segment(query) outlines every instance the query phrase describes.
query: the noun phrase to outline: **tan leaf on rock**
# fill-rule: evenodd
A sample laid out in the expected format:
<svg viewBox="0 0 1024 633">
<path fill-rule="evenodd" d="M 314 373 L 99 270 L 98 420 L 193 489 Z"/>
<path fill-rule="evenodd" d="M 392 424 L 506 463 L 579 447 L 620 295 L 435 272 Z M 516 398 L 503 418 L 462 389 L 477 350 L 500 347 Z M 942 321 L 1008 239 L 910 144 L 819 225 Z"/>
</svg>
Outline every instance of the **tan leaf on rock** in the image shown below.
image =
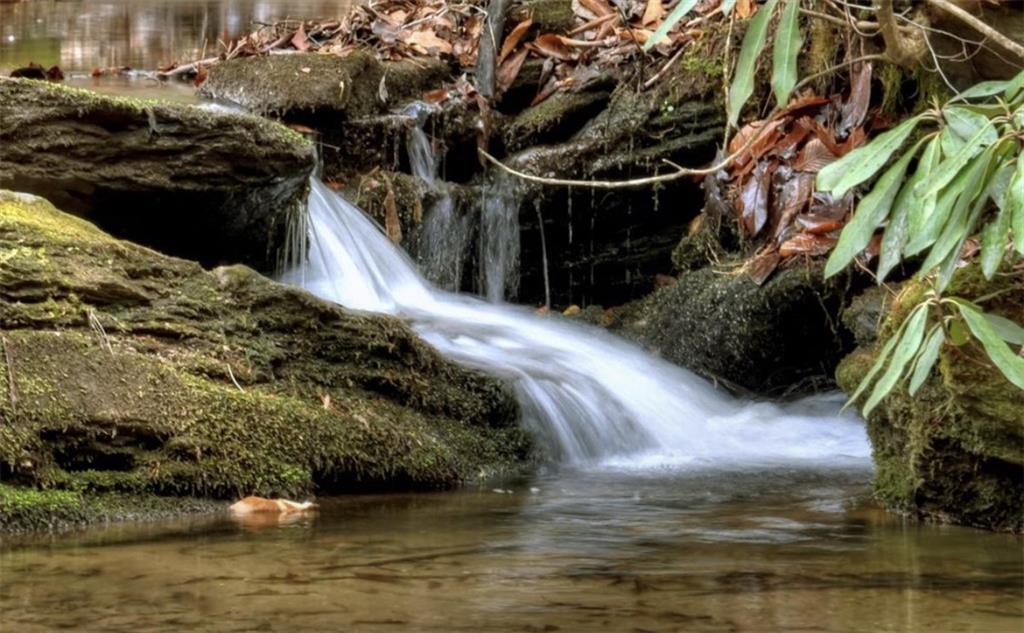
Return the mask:
<svg viewBox="0 0 1024 633">
<path fill-rule="evenodd" d="M 291 43 L 297 50 L 304 51 L 308 50 L 310 46 L 307 35 L 304 28 L 304 24 L 300 23 L 299 27 L 291 39 Z"/>
<path fill-rule="evenodd" d="M 526 34 L 533 23 L 532 19 L 528 18 L 519 23 L 508 35 L 503 43 L 498 59 L 499 63 L 503 62 L 512 52 Z"/>
<path fill-rule="evenodd" d="M 533 49 L 543 56 L 558 59 L 564 61 L 572 61 L 574 58 L 559 36 L 551 33 L 547 33 L 537 37 L 530 45 Z"/>
</svg>

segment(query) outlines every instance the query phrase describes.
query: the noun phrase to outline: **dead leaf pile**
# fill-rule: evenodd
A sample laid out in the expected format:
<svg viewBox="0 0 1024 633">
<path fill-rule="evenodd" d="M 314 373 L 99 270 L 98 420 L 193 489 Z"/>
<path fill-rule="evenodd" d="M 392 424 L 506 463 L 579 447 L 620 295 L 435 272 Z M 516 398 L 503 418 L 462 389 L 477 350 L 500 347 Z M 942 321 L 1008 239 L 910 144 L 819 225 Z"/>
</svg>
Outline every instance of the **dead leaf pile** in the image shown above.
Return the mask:
<svg viewBox="0 0 1024 633">
<path fill-rule="evenodd" d="M 485 0 L 457 4 L 440 0 L 375 0 L 352 8 L 343 18 L 328 20 L 285 20 L 262 26 L 240 39 L 230 40 L 226 35 L 219 43 L 220 51 L 217 55 L 185 63 L 174 62 L 158 69 L 162 77 L 187 76 L 200 84 L 205 69 L 221 61 L 237 57 L 292 52 L 308 52 L 343 56 L 357 49 L 373 52 L 379 59 L 393 61 L 426 56 L 443 57 L 468 70 L 475 66 L 480 38 L 485 27 Z M 576 25 L 563 33 L 544 32 L 526 9 L 512 9 L 498 57 L 497 86 L 499 94 L 511 86 L 528 58 L 545 60 L 534 103 L 539 102 L 558 91 L 579 89 L 608 69 L 645 55 L 641 49 L 664 21 L 672 4 L 672 0 L 571 0 Z M 658 63 L 664 68 L 677 59 L 682 47 L 700 38 L 710 19 L 721 19 L 720 0 L 703 0 L 653 47 L 651 55 L 669 59 Z M 739 18 L 749 17 L 757 8 L 754 0 L 737 0 L 732 9 Z"/>
<path fill-rule="evenodd" d="M 829 98 L 808 94 L 794 98 L 788 106 L 770 118 L 749 123 L 730 141 L 729 154 L 740 153 L 724 175 L 728 183 L 724 194 L 734 213 L 742 233 L 749 238 L 759 238 L 765 246 L 746 263 L 746 270 L 759 285 L 778 267 L 794 256 L 822 256 L 831 251 L 853 208 L 853 193 L 836 200 L 828 193 L 815 191 L 816 174 L 823 168 L 866 142 L 869 130 L 872 134 L 890 125 L 879 112 L 869 113 L 872 66 L 865 63 L 851 78 L 851 92 L 845 99 L 839 95 Z"/>
</svg>

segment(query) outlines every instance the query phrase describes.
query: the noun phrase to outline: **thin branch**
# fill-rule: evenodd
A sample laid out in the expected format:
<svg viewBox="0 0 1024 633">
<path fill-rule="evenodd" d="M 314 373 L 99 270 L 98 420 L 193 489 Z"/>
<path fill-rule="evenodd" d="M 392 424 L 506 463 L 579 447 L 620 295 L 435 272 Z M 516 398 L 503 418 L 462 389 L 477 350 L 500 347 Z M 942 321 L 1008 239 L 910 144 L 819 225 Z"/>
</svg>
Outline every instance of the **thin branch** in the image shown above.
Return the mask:
<svg viewBox="0 0 1024 633">
<path fill-rule="evenodd" d="M 1024 61 L 1024 46 L 988 25 L 978 18 L 955 4 L 949 0 L 925 0 L 930 4 L 954 16 L 988 39 L 1020 58 Z"/>
</svg>

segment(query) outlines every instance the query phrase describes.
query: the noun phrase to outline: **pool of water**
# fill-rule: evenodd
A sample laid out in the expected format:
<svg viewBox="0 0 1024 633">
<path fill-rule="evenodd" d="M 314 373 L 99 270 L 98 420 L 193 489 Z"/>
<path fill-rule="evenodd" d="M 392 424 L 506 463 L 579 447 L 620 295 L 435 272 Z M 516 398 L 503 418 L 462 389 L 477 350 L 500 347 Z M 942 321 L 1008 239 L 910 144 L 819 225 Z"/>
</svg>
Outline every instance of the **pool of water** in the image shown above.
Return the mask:
<svg viewBox="0 0 1024 633">
<path fill-rule="evenodd" d="M 351 496 L 323 500 L 320 514 L 291 523 L 238 523 L 227 517 L 145 526 L 114 526 L 46 541 L 7 543 L 0 553 L 0 631 L 31 633 L 58 630 L 109 631 L 687 631 L 952 631 L 1020 633 L 1022 622 L 1022 550 L 1019 538 L 955 527 L 909 524 L 872 506 L 869 493 L 870 470 L 865 466 L 727 470 L 610 470 L 563 472 L 491 489 L 408 495 Z"/>
<path fill-rule="evenodd" d="M 288 17 L 316 18 L 340 16 L 351 3 L 346 0 L 27 0 L 22 2 L 0 2 L 0 71 L 23 66 L 33 61 L 48 66 L 57 64 L 67 72 L 90 71 L 95 68 L 130 67 L 134 69 L 152 70 L 175 61 L 183 62 L 199 58 L 203 53 L 214 54 L 218 49 L 218 40 L 227 41 L 252 31 L 255 23 L 270 23 Z"/>
</svg>

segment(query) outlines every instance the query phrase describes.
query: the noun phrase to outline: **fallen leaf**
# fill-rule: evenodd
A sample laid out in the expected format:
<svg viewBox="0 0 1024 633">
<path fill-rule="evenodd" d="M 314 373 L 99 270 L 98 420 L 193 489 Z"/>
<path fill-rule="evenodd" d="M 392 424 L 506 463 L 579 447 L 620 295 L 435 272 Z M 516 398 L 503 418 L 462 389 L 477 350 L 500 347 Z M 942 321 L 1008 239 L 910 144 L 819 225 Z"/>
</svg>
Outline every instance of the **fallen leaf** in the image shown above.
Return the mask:
<svg viewBox="0 0 1024 633">
<path fill-rule="evenodd" d="M 519 73 L 529 53 L 525 47 L 518 51 L 510 58 L 500 65 L 496 74 L 496 89 L 499 94 L 503 93 L 512 85 Z"/>
<path fill-rule="evenodd" d="M 295 49 L 302 51 L 307 51 L 310 47 L 303 23 L 301 23 L 291 39 L 291 43 Z"/>
<path fill-rule="evenodd" d="M 402 231 L 398 214 L 394 189 L 392 184 L 389 179 L 387 182 L 387 191 L 383 203 L 385 211 L 385 233 L 392 242 L 397 244 L 402 240 Z"/>
<path fill-rule="evenodd" d="M 321 398 L 323 408 L 328 410 L 331 409 L 332 404 L 330 394 L 323 394 L 319 397 Z"/>
<path fill-rule="evenodd" d="M 578 0 L 580 5 L 596 17 L 599 17 L 615 13 L 615 11 L 605 2 L 601 0 Z"/>
<path fill-rule="evenodd" d="M 808 206 L 814 190 L 815 176 L 811 174 L 798 172 L 790 175 L 783 185 L 777 203 L 781 203 L 782 207 L 779 211 L 774 233 L 775 240 L 779 241 L 790 232 L 794 220 L 801 211 Z M 781 169 L 776 173 L 782 173 Z"/>
<path fill-rule="evenodd" d="M 301 134 L 315 134 L 318 132 L 316 130 L 307 126 L 301 124 L 295 123 L 290 123 L 286 126 Z"/>
<path fill-rule="evenodd" d="M 792 163 L 793 169 L 803 172 L 816 173 L 828 165 L 836 161 L 839 158 L 827 148 L 820 138 L 815 137 L 809 140 Z"/>
<path fill-rule="evenodd" d="M 756 9 L 756 0 L 738 0 L 734 9 L 734 15 L 740 19 L 746 19 L 752 16 Z"/>
<path fill-rule="evenodd" d="M 743 227 L 748 236 L 756 236 L 764 226 L 768 218 L 768 207 L 771 178 L 771 172 L 770 163 L 766 161 L 758 164 L 748 180 L 742 187 L 740 199 L 741 205 L 741 218 Z"/>
<path fill-rule="evenodd" d="M 574 59 L 570 51 L 564 44 L 559 36 L 551 33 L 547 33 L 537 37 L 530 45 L 534 50 L 543 56 L 558 59 L 564 61 L 571 61 Z"/>
<path fill-rule="evenodd" d="M 199 87 L 206 81 L 208 74 L 206 67 L 200 64 L 201 65 L 197 66 L 196 75 L 192 82 L 195 87 Z"/>
<path fill-rule="evenodd" d="M 504 40 L 499 56 L 498 61 L 500 63 L 504 61 L 518 45 L 529 29 L 533 22 L 531 18 L 527 18 L 517 24 Z"/>
<path fill-rule="evenodd" d="M 779 246 L 779 255 L 784 258 L 796 255 L 818 256 L 823 255 L 831 251 L 838 239 L 828 235 L 805 233 L 800 233 L 786 241 Z"/>
<path fill-rule="evenodd" d="M 796 223 L 803 229 L 803 232 L 813 234 L 824 234 L 839 230 L 845 225 L 845 221 L 841 218 L 837 218 L 825 216 L 813 213 L 799 215 L 796 219 Z"/>
<path fill-rule="evenodd" d="M 744 266 L 743 270 L 758 286 L 762 285 L 777 267 L 781 258 L 777 249 L 772 246 L 751 258 Z"/>
<path fill-rule="evenodd" d="M 438 104 L 446 101 L 449 97 L 449 91 L 443 87 L 435 90 L 429 91 L 423 94 L 422 99 L 425 102 L 429 104 Z"/>
<path fill-rule="evenodd" d="M 871 97 L 872 64 L 868 62 L 861 65 L 861 69 L 852 80 L 851 95 L 842 108 L 842 119 L 837 129 L 839 137 L 845 137 L 855 128 L 859 127 L 864 122 L 868 109 Z"/>
<path fill-rule="evenodd" d="M 644 26 L 653 26 L 661 21 L 666 16 L 666 11 L 661 0 L 648 0 L 644 13 L 641 19 L 641 24 Z"/>
<path fill-rule="evenodd" d="M 422 54 L 451 54 L 453 49 L 451 43 L 440 37 L 431 29 L 423 29 L 425 30 L 415 31 L 406 39 L 406 43 Z"/>
</svg>

